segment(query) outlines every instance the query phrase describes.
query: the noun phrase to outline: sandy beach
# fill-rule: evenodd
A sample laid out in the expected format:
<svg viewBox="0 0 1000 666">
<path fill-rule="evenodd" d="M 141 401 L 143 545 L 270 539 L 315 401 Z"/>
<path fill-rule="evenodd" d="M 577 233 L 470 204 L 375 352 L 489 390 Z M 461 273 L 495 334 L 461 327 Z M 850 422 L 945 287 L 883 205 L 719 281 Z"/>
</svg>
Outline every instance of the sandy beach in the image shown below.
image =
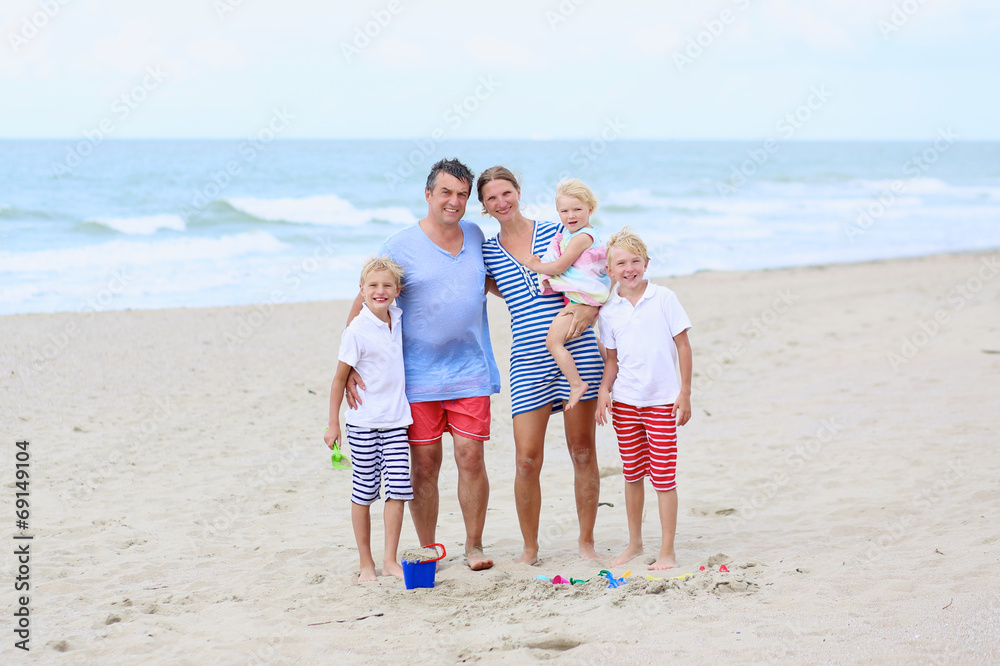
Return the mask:
<svg viewBox="0 0 1000 666">
<path fill-rule="evenodd" d="M 486 572 L 472 573 L 462 563 L 463 528 L 455 494 L 456 472 L 446 437 L 438 538 L 448 549 L 433 589 L 406 590 L 401 579 L 356 586 L 357 556 L 349 515 L 350 471 L 333 469 L 322 436 L 346 301 L 241 307 L 0 316 L 0 421 L 4 444 L 2 509 L 8 521 L 4 554 L 4 662 L 17 655 L 14 613 L 19 595 L 30 595 L 30 654 L 46 663 L 518 663 L 551 659 L 558 663 L 756 663 L 998 663 L 1000 653 L 1000 252 L 987 252 L 748 273 L 709 272 L 658 281 L 676 292 L 691 318 L 695 373 L 692 421 L 679 433 L 677 555 L 681 567 L 660 582 L 645 579 L 658 544 L 654 494 L 647 490 L 646 555 L 613 572 L 628 584 L 608 590 L 600 578 L 584 585 L 550 585 L 536 575 L 593 578 L 627 544 L 621 466 L 611 426 L 597 429 L 602 483 L 597 529 L 598 564 L 579 560 L 570 464 L 559 418 L 550 421 L 543 481 L 540 565 L 514 565 L 521 544 L 512 493 L 514 466 L 508 391 L 493 397 L 493 437 L 485 448 L 492 489 L 484 545 L 498 565 Z M 15 442 L 25 440 L 30 456 L 30 591 L 15 593 Z M 491 326 L 498 363 L 506 374 L 510 335 L 504 305 L 491 298 Z M 375 559 L 381 561 L 381 504 L 373 509 Z M 418 546 L 408 514 L 401 535 L 404 548 Z"/>
</svg>

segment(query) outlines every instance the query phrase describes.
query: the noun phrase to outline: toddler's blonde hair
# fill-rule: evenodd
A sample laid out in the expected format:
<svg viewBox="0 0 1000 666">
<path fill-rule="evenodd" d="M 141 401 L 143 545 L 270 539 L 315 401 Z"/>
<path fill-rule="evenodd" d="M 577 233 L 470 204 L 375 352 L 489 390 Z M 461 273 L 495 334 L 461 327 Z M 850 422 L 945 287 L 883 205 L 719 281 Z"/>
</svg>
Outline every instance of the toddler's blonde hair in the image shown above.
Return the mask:
<svg viewBox="0 0 1000 666">
<path fill-rule="evenodd" d="M 575 178 L 569 178 L 559 182 L 556 189 L 556 197 L 563 196 L 568 196 L 577 198 L 590 208 L 596 210 L 598 203 L 597 199 L 590 187 L 585 184 L 582 180 Z"/>
</svg>

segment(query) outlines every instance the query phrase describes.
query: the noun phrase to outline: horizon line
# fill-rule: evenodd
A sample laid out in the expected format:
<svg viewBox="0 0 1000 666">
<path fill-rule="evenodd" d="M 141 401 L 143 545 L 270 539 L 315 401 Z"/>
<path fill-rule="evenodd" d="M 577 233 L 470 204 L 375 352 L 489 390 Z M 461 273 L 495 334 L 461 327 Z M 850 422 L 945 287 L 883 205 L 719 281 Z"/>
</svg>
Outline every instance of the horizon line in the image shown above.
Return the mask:
<svg viewBox="0 0 1000 666">
<path fill-rule="evenodd" d="M 739 142 L 752 143 L 771 140 L 782 143 L 899 143 L 927 141 L 927 136 L 912 138 L 786 138 L 762 137 L 740 138 L 618 137 L 614 142 L 632 143 L 641 142 Z M 105 137 L 100 142 L 155 141 L 240 141 L 254 138 L 242 136 L 147 136 L 145 137 Z M 548 137 L 544 138 L 530 137 L 492 137 L 448 138 L 447 142 L 505 142 L 509 141 L 543 143 L 591 141 L 596 139 L 591 136 L 585 137 Z M 277 137 L 267 142 L 320 141 L 372 141 L 403 142 L 427 140 L 427 137 L 335 137 L 313 136 L 309 137 Z M 89 139 L 85 136 L 36 136 L 20 137 L 0 136 L 0 141 L 84 141 Z M 964 137 L 956 139 L 956 143 L 1000 143 L 1000 138 L 986 138 Z"/>
</svg>

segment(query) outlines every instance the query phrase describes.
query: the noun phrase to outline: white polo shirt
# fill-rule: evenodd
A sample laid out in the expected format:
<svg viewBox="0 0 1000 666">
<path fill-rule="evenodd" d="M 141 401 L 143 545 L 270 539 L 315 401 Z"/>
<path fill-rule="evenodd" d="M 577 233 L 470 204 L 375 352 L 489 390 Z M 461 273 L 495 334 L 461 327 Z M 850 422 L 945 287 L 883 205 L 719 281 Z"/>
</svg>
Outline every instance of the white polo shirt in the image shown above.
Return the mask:
<svg viewBox="0 0 1000 666">
<path fill-rule="evenodd" d="M 362 403 L 356 410 L 348 408 L 345 421 L 348 425 L 374 429 L 402 427 L 412 424 L 411 412 L 405 393 L 405 378 L 402 346 L 401 309 L 392 305 L 389 309 L 391 327 L 373 314 L 367 305 L 363 304 L 361 311 L 344 331 L 338 355 L 339 360 L 356 368 L 367 388 L 359 391 Z"/>
<path fill-rule="evenodd" d="M 690 321 L 674 293 L 670 289 L 647 282 L 647 287 L 635 306 L 619 294 L 620 285 L 616 284 L 608 300 L 599 310 L 599 325 L 601 341 L 608 349 L 616 349 L 619 366 L 618 375 L 612 387 L 612 400 L 638 407 L 673 404 L 681 390 L 677 372 L 678 356 L 673 337 L 692 327 Z"/>
</svg>

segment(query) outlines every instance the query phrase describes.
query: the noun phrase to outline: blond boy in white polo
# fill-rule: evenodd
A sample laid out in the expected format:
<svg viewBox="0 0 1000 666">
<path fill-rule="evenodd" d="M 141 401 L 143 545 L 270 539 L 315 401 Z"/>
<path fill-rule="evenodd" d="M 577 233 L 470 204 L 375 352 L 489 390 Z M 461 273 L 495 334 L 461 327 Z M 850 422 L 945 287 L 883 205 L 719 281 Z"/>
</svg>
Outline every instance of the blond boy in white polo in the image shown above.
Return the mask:
<svg viewBox="0 0 1000 666">
<path fill-rule="evenodd" d="M 677 515 L 676 468 L 676 427 L 687 423 L 691 415 L 692 355 L 687 333 L 691 323 L 673 291 L 665 287 L 652 284 L 644 276 L 649 260 L 646 244 L 626 226 L 608 240 L 608 272 L 616 282 L 610 297 L 599 312 L 599 328 L 607 357 L 597 403 L 597 422 L 603 426 L 610 406 L 623 466 L 629 538 L 628 547 L 612 561 L 612 566 L 621 565 L 643 553 L 641 529 L 644 499 L 644 477 L 649 476 L 656 492 L 661 526 L 661 545 L 658 557 L 648 570 L 670 569 L 677 566 L 674 548 Z"/>
<path fill-rule="evenodd" d="M 406 397 L 402 342 L 401 309 L 392 305 L 401 290 L 403 268 L 387 256 L 370 258 L 361 269 L 360 291 L 364 300 L 361 310 L 344 331 L 338 356 L 338 366 L 331 389 L 329 425 L 324 437 L 329 448 L 341 440 L 340 412 L 348 376 L 354 368 L 364 375 L 367 383 L 361 394 L 362 400 L 356 409 L 349 409 L 345 418 L 347 439 L 352 461 L 352 521 L 360 558 L 359 583 L 377 580 L 370 544 L 371 538 L 370 505 L 377 501 L 384 477 L 386 499 L 384 508 L 385 540 L 382 574 L 403 577 L 403 571 L 397 557 L 405 502 L 413 499 L 410 471 L 408 427 L 413 421 Z"/>
</svg>

